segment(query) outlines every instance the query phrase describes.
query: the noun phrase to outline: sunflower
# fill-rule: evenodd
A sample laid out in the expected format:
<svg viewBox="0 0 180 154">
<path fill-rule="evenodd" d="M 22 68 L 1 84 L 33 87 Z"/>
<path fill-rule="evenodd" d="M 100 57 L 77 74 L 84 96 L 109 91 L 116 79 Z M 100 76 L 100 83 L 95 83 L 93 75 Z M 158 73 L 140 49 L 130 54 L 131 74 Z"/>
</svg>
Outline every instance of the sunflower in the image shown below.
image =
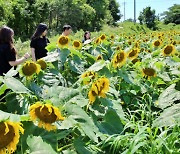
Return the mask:
<svg viewBox="0 0 180 154">
<path fill-rule="evenodd" d="M 21 123 L 6 121 L 4 122 L 0 122 L 0 154 L 13 153 L 14 151 L 15 153 L 16 147 L 19 141 L 20 135 L 19 133 L 21 132 L 22 134 L 24 133 L 24 129 L 21 127 Z"/>
<path fill-rule="evenodd" d="M 140 61 L 140 60 L 136 58 L 131 61 L 133 64 L 134 64 Z"/>
<path fill-rule="evenodd" d="M 80 41 L 76 40 L 74 41 L 73 42 L 73 46 L 74 48 L 79 50 L 80 48 L 81 50 L 82 44 Z"/>
<path fill-rule="evenodd" d="M 138 57 L 139 49 L 138 48 L 134 48 L 131 50 L 130 51 L 128 54 L 128 58 L 132 60 Z"/>
<path fill-rule="evenodd" d="M 116 49 L 118 51 L 122 48 L 119 46 L 117 46 Z"/>
<path fill-rule="evenodd" d="M 163 49 L 162 52 L 164 56 L 169 56 L 174 54 L 175 52 L 175 46 L 171 44 L 170 45 L 166 45 Z"/>
<path fill-rule="evenodd" d="M 154 47 L 158 47 L 163 43 L 159 40 L 157 40 L 153 42 Z"/>
<path fill-rule="evenodd" d="M 83 82 L 84 85 L 89 84 L 91 81 L 92 80 L 96 78 L 97 77 L 97 73 L 93 71 L 89 71 L 84 73 L 81 75 L 81 78 L 84 79 Z M 88 82 L 87 80 L 88 77 Z M 85 80 L 85 78 L 86 78 L 86 79 Z"/>
<path fill-rule="evenodd" d="M 152 78 L 150 77 L 155 77 L 156 75 L 156 71 L 152 68 L 146 68 L 142 69 L 143 76 L 145 77 Z"/>
<path fill-rule="evenodd" d="M 103 33 L 100 37 L 101 42 L 102 41 L 105 41 L 106 39 L 106 35 L 104 34 Z"/>
<path fill-rule="evenodd" d="M 119 51 L 121 52 L 116 53 L 113 58 L 112 61 L 113 67 L 115 68 L 120 67 L 125 64 L 127 56 L 125 52 L 123 51 Z"/>
<path fill-rule="evenodd" d="M 98 96 L 105 98 L 106 96 L 106 94 L 105 93 L 109 91 L 109 79 L 105 78 L 106 77 L 102 77 L 100 78 L 93 83 L 91 88 L 88 94 L 89 100 L 92 105 L 93 103 L 96 99 L 97 95 Z"/>
<path fill-rule="evenodd" d="M 96 61 L 103 60 L 103 56 L 101 54 L 96 57 Z"/>
<path fill-rule="evenodd" d="M 110 36 L 111 40 L 114 40 L 116 38 L 114 37 L 116 36 L 112 35 Z"/>
<path fill-rule="evenodd" d="M 95 40 L 95 44 L 98 45 L 100 44 L 101 40 L 102 39 L 98 38 Z"/>
<path fill-rule="evenodd" d="M 132 44 L 132 41 L 128 40 L 130 41 L 126 42 L 130 45 Z"/>
<path fill-rule="evenodd" d="M 96 100 L 96 96 L 98 96 L 98 94 L 97 87 L 94 87 L 92 86 L 88 94 L 89 100 L 91 104 Z"/>
<path fill-rule="evenodd" d="M 38 63 L 40 65 L 42 70 L 44 70 L 48 67 L 47 66 L 46 62 L 42 59 L 38 59 L 37 61 L 37 65 Z"/>
<path fill-rule="evenodd" d="M 22 66 L 20 72 L 21 74 L 27 77 L 31 77 L 32 75 L 36 73 L 39 74 L 40 70 L 41 70 L 41 66 L 40 65 L 35 63 L 35 62 L 30 61 L 26 61 Z"/>
<path fill-rule="evenodd" d="M 69 37 L 61 35 L 58 39 L 58 42 L 57 43 L 60 48 L 63 48 L 68 46 L 70 39 L 69 41 Z"/>
<path fill-rule="evenodd" d="M 59 120 L 64 120 L 64 118 L 61 114 L 61 113 L 58 108 L 49 104 L 44 104 L 41 102 L 36 102 L 36 103 L 30 106 L 30 110 L 29 113 L 32 121 L 33 121 L 39 120 L 38 126 L 41 128 L 43 128 L 47 130 L 48 131 L 50 131 L 56 129 L 56 126 L 53 125 L 53 123 Z"/>
</svg>

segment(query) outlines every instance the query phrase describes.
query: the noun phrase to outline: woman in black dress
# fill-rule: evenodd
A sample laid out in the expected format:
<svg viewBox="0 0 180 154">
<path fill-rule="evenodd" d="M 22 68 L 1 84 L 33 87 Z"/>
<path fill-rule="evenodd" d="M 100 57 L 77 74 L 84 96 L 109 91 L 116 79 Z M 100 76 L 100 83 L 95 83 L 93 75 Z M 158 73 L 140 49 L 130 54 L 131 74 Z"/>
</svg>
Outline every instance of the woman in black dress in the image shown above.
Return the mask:
<svg viewBox="0 0 180 154">
<path fill-rule="evenodd" d="M 31 56 L 27 53 L 21 58 L 20 59 L 16 59 L 16 56 L 17 52 L 14 47 L 13 41 L 14 31 L 10 28 L 6 26 L 3 26 L 0 30 L 0 76 L 1 76 L 5 74 L 14 66 L 16 66 L 24 62 L 28 58 Z"/>
<path fill-rule="evenodd" d="M 32 56 L 33 61 L 35 61 L 44 57 L 47 56 L 47 50 L 45 49 L 48 43 L 50 43 L 48 39 L 46 38 L 47 30 L 48 28 L 46 24 L 40 23 L 37 28 L 31 39 L 31 43 L 30 44 Z"/>
</svg>

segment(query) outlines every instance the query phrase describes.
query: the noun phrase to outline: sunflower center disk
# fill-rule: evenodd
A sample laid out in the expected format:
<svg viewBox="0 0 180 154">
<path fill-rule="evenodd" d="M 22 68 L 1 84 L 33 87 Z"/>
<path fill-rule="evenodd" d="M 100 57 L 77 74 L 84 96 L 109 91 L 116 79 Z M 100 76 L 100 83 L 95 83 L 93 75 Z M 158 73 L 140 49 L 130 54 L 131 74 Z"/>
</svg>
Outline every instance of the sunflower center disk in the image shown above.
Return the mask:
<svg viewBox="0 0 180 154">
<path fill-rule="evenodd" d="M 150 76 L 154 76 L 155 72 L 153 69 L 144 69 L 143 71 L 145 75 Z"/>
<path fill-rule="evenodd" d="M 154 45 L 157 46 L 161 45 L 160 44 L 160 42 L 159 41 L 155 41 Z"/>
<path fill-rule="evenodd" d="M 74 46 L 77 47 L 81 46 L 80 45 L 79 42 L 74 42 Z"/>
<path fill-rule="evenodd" d="M 67 39 L 63 37 L 63 38 L 60 39 L 59 42 L 61 45 L 66 45 L 68 43 L 68 39 Z"/>
<path fill-rule="evenodd" d="M 32 75 L 36 72 L 37 66 L 35 64 L 31 63 L 29 64 L 25 64 L 27 65 L 23 66 L 22 70 L 24 75 L 25 74 L 27 76 L 31 76 Z"/>
<path fill-rule="evenodd" d="M 5 125 L 2 121 L 0 124 L 0 149 L 5 148 L 9 143 L 13 141 L 13 139 L 15 136 L 14 128 L 10 125 L 8 125 L 9 131 L 6 135 L 4 135 L 5 133 L 6 126 Z"/>
<path fill-rule="evenodd" d="M 172 46 L 167 46 L 164 51 L 165 54 L 170 54 L 173 50 Z"/>
<path fill-rule="evenodd" d="M 124 53 L 119 53 L 117 56 L 117 62 L 122 62 L 124 59 Z"/>
<path fill-rule="evenodd" d="M 36 108 L 35 111 L 36 114 L 38 118 L 42 121 L 46 123 L 54 123 L 56 121 L 57 117 L 54 112 L 54 110 L 52 107 L 52 113 L 49 112 L 47 107 L 45 105 L 41 110 L 41 107 Z"/>
</svg>

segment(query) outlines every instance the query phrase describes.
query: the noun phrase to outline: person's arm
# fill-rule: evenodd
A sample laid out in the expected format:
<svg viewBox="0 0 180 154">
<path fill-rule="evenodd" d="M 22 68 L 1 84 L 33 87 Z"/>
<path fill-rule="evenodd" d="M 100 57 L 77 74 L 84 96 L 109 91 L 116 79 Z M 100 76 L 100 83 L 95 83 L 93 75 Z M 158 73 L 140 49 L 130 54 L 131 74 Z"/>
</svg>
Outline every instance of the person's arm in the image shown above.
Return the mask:
<svg viewBox="0 0 180 154">
<path fill-rule="evenodd" d="M 22 63 L 27 60 L 30 56 L 27 52 L 23 57 L 17 60 L 13 61 L 9 61 L 9 64 L 12 66 L 16 66 Z"/>
<path fill-rule="evenodd" d="M 35 63 L 36 60 L 35 55 L 35 48 L 31 48 L 31 51 L 32 59 Z"/>
</svg>

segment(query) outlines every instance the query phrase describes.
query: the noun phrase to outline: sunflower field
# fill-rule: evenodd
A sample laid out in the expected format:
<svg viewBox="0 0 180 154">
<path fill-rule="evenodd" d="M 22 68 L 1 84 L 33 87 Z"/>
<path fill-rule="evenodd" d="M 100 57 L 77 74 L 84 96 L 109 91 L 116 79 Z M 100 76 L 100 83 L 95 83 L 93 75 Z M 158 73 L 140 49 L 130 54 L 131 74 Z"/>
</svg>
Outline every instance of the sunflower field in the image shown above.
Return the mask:
<svg viewBox="0 0 180 154">
<path fill-rule="evenodd" d="M 106 35 L 102 34 L 94 40 L 84 45 L 78 40 L 72 40 L 64 36 L 59 37 L 57 44 L 53 43 L 46 46 L 49 52 L 48 56 L 35 62 L 31 61 L 26 62 L 15 70 L 10 70 L 4 77 L 0 77 L 0 154 L 12 153 L 19 154 L 91 154 L 138 154 L 142 153 L 149 154 L 175 154 L 180 153 L 180 32 L 171 30 L 162 32 L 126 33 Z"/>
</svg>

